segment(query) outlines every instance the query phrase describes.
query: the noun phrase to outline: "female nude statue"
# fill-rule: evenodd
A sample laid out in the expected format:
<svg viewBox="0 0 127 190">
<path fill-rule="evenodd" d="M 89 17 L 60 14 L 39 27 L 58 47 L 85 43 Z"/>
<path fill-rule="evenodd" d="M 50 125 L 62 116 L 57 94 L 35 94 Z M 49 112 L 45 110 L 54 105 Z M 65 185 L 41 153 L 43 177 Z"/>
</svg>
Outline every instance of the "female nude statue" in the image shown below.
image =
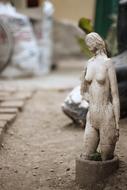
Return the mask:
<svg viewBox="0 0 127 190">
<path fill-rule="evenodd" d="M 87 63 L 85 66 L 83 73 L 81 87 L 81 94 L 83 99 L 88 100 L 89 104 L 89 107 L 86 120 L 87 120 L 86 125 L 84 137 L 84 151 L 83 155 L 85 159 L 88 159 L 90 155 L 94 154 L 97 150 L 98 144 L 100 144 L 101 156 L 102 160 L 107 160 L 113 158 L 114 151 L 118 136 L 119 136 L 119 121 L 120 111 L 118 90 L 115 70 L 113 65 L 111 59 L 108 58 L 106 53 L 105 44 L 102 38 L 96 33 L 92 32 L 86 36 L 85 40 L 87 45 L 90 50 L 94 55 Z"/>
</svg>

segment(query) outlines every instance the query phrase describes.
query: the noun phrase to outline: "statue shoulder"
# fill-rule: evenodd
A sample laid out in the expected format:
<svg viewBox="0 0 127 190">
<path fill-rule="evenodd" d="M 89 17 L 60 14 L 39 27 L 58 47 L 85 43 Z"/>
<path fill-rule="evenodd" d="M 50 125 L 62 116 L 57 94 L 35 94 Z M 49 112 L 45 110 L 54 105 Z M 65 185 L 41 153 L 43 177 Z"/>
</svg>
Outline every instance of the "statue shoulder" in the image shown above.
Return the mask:
<svg viewBox="0 0 127 190">
<path fill-rule="evenodd" d="M 114 65 L 111 58 L 106 58 L 106 61 L 105 62 L 108 69 L 110 68 L 114 68 Z"/>
<path fill-rule="evenodd" d="M 84 69 L 86 69 L 89 63 L 94 61 L 94 58 L 93 57 L 89 59 L 85 62 Z"/>
</svg>

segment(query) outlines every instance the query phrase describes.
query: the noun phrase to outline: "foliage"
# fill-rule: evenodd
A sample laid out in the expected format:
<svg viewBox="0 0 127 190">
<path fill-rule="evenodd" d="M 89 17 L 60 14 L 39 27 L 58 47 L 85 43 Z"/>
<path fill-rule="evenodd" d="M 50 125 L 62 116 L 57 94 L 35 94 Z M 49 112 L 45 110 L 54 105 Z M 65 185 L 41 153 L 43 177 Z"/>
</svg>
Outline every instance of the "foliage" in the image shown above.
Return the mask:
<svg viewBox="0 0 127 190">
<path fill-rule="evenodd" d="M 88 57 L 92 57 L 92 54 L 89 50 L 86 44 L 84 39 L 81 37 L 77 37 L 77 40 L 80 46 L 80 48 L 84 55 Z"/>
<path fill-rule="evenodd" d="M 87 34 L 93 31 L 93 28 L 91 20 L 86 18 L 81 18 L 79 21 L 78 25 L 80 29 L 81 29 Z"/>
<path fill-rule="evenodd" d="M 100 152 L 95 152 L 97 153 L 91 154 L 89 159 L 95 161 L 102 161 L 101 154 Z"/>
<path fill-rule="evenodd" d="M 93 31 L 93 28 L 91 20 L 83 17 L 83 18 L 80 19 L 78 23 L 79 28 L 82 30 L 83 30 L 84 34 L 85 35 Z M 77 37 L 77 40 L 82 52 L 88 57 L 91 57 L 92 55 L 92 54 L 89 50 L 85 42 L 84 38 L 80 37 Z"/>
<path fill-rule="evenodd" d="M 112 20 L 112 24 L 110 28 L 106 39 L 106 43 L 108 51 L 111 57 L 112 56 L 113 56 L 117 54 L 118 53 L 117 44 L 117 16 L 118 15 L 114 14 L 112 15 L 111 15 L 110 19 Z M 89 33 L 94 31 L 91 20 L 83 17 L 79 20 L 78 25 L 81 30 L 83 30 L 84 34 L 84 36 Z M 92 56 L 92 54 L 87 47 L 86 43 L 85 42 L 84 38 L 80 37 L 77 37 L 77 40 L 82 52 L 84 53 L 84 55 L 88 57 L 88 58 Z"/>
</svg>

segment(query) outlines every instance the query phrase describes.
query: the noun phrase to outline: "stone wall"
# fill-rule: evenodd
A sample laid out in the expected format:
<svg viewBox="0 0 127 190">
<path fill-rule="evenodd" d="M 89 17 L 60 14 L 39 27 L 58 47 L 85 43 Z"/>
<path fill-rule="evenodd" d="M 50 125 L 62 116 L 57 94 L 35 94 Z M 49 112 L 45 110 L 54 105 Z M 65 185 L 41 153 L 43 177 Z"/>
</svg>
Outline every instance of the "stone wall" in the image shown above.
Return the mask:
<svg viewBox="0 0 127 190">
<path fill-rule="evenodd" d="M 82 56 L 81 50 L 79 45 L 78 42 L 77 38 L 80 36 L 84 36 L 84 34 L 77 26 L 70 22 L 64 22 L 54 21 L 54 51 L 55 57 L 59 58 L 61 57 L 65 57 L 63 58 L 70 56 Z"/>
</svg>

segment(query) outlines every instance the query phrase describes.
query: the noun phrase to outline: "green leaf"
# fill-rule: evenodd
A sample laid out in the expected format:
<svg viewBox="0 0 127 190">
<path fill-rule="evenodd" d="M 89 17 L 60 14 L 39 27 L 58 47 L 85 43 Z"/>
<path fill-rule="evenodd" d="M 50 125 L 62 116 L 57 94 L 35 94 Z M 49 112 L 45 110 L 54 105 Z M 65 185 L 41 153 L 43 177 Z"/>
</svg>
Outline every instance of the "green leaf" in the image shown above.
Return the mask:
<svg viewBox="0 0 127 190">
<path fill-rule="evenodd" d="M 90 160 L 97 161 L 102 161 L 101 154 L 102 153 L 96 152 L 95 153 L 90 155 L 89 158 Z"/>
<path fill-rule="evenodd" d="M 93 32 L 93 28 L 91 20 L 84 17 L 80 19 L 78 25 L 83 31 L 87 34 L 91 32 Z"/>
<path fill-rule="evenodd" d="M 84 54 L 86 56 L 89 58 L 92 57 L 93 54 L 91 52 L 88 48 L 86 44 L 84 39 L 81 37 L 77 37 L 77 40 L 81 50 Z"/>
</svg>

